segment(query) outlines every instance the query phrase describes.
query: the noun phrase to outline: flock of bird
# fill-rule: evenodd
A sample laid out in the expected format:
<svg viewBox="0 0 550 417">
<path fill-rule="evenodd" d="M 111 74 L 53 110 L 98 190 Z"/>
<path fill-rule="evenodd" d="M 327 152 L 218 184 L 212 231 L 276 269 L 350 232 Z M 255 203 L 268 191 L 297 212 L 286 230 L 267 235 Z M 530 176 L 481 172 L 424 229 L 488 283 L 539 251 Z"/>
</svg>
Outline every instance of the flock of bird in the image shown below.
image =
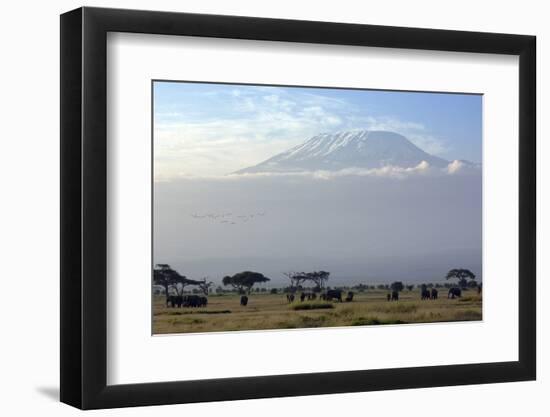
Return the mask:
<svg viewBox="0 0 550 417">
<path fill-rule="evenodd" d="M 201 220 L 202 219 L 208 220 L 222 224 L 226 224 L 233 225 L 239 223 L 245 223 L 250 221 L 256 218 L 265 216 L 267 213 L 264 211 L 250 214 L 243 214 L 235 215 L 231 212 L 218 214 L 214 213 L 199 214 L 195 213 L 191 214 L 192 218 Z"/>
</svg>

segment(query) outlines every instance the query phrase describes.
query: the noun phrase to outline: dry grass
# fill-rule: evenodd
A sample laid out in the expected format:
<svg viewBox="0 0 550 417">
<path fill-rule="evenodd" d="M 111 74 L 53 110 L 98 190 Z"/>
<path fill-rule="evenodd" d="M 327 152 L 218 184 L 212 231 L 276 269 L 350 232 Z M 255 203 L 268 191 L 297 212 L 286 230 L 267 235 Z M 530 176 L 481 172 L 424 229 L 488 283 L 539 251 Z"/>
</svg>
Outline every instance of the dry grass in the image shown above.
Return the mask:
<svg viewBox="0 0 550 417">
<path fill-rule="evenodd" d="M 209 295 L 209 303 L 207 308 L 165 308 L 163 297 L 155 297 L 153 316 L 154 333 L 189 333 L 223 331 L 332 327 L 459 321 L 482 320 L 482 298 L 472 291 L 467 293 L 460 299 L 448 299 L 444 296 L 437 300 L 421 300 L 417 290 L 411 292 L 403 291 L 398 302 L 387 302 L 386 291 L 371 291 L 363 293 L 356 293 L 353 302 L 344 303 L 295 302 L 289 305 L 284 294 L 252 294 L 246 307 L 240 306 L 240 295 Z"/>
</svg>

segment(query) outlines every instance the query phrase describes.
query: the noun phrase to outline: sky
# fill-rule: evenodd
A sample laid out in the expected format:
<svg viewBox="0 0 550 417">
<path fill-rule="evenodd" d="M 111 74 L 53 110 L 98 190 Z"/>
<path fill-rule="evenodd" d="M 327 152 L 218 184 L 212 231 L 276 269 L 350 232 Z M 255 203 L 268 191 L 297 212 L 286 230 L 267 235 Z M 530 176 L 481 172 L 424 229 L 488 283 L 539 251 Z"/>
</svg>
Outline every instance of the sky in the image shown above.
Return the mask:
<svg viewBox="0 0 550 417">
<path fill-rule="evenodd" d="M 258 86 L 154 81 L 154 127 L 155 181 L 163 181 L 181 177 L 223 175 L 254 165 L 303 142 L 317 134 L 356 129 L 388 130 L 400 133 L 426 152 L 449 160 L 462 159 L 477 163 L 481 163 L 482 107 L 482 95 L 364 90 Z"/>
<path fill-rule="evenodd" d="M 481 163 L 481 95 L 435 94 L 375 91 L 156 82 L 154 86 L 154 172 L 153 263 L 166 263 L 192 279 L 207 278 L 219 285 L 223 276 L 247 270 L 260 272 L 270 278 L 273 286 L 286 285 L 284 271 L 330 270 L 332 285 L 402 281 L 406 283 L 444 282 L 446 272 L 453 268 L 468 268 L 481 278 L 482 267 L 482 169 L 452 162 L 445 170 L 421 164 L 415 167 L 360 171 L 347 169 L 329 174 L 323 171 L 301 173 L 229 175 L 240 169 L 255 165 L 318 134 L 352 129 L 389 130 L 400 133 L 425 151 L 452 161 L 462 159 Z"/>
</svg>

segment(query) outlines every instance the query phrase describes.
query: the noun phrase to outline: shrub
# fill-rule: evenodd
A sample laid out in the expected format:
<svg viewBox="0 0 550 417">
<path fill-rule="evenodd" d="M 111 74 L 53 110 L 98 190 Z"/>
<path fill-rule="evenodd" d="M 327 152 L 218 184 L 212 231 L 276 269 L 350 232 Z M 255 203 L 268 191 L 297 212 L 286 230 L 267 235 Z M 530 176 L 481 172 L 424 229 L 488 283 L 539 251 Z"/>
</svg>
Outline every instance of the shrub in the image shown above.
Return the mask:
<svg viewBox="0 0 550 417">
<path fill-rule="evenodd" d="M 352 326 L 356 326 L 373 325 L 381 324 L 380 320 L 379 319 L 375 317 L 371 318 L 367 317 L 358 317 L 353 320 L 351 324 Z"/>
<path fill-rule="evenodd" d="M 304 316 L 299 318 L 302 326 L 309 327 L 321 327 L 326 320 L 326 316 L 312 317 L 308 316 Z"/>
<path fill-rule="evenodd" d="M 406 324 L 406 322 L 401 320 L 391 319 L 386 320 L 382 320 L 376 317 L 358 317 L 352 321 L 352 326 L 378 325 L 393 324 Z"/>
<path fill-rule="evenodd" d="M 304 310 L 323 309 L 330 309 L 334 308 L 333 304 L 329 303 L 303 303 L 305 304 L 301 304 L 293 305 L 291 308 L 294 310 Z"/>
</svg>

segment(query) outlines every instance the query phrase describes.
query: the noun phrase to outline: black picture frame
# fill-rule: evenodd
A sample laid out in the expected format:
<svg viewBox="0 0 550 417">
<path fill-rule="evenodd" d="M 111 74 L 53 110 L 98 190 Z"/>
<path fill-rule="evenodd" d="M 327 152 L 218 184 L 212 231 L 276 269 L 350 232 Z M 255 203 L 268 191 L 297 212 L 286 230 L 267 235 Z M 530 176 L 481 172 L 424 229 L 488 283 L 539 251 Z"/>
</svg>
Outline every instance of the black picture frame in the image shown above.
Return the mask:
<svg viewBox="0 0 550 417">
<path fill-rule="evenodd" d="M 82 409 L 90 409 L 322 394 L 534 380 L 536 376 L 536 127 L 536 38 L 531 36 L 288 20 L 227 16 L 94 8 L 84 7 L 61 15 L 61 310 L 61 401 Z M 107 386 L 107 287 L 106 283 L 107 209 L 107 180 L 106 41 L 108 32 L 121 32 L 346 45 L 515 55 L 519 56 L 519 311 L 519 361 L 507 362 L 299 374 L 120 385 Z"/>
</svg>

